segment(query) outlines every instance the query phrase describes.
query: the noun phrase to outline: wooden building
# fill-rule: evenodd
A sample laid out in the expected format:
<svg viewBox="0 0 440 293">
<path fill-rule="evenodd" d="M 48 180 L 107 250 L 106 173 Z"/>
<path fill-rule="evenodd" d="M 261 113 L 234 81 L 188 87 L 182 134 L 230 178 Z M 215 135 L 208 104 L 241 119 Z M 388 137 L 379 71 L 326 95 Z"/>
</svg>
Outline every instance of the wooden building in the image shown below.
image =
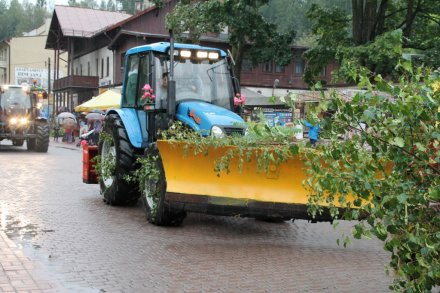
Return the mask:
<svg viewBox="0 0 440 293">
<path fill-rule="evenodd" d="M 61 51 L 69 52 L 67 61 L 69 65 L 68 76 L 57 80 L 54 84 L 54 89 L 58 106 L 64 106 L 70 109 L 97 94 L 100 88 L 121 86 L 123 77 L 123 62 L 126 51 L 133 47 L 145 44 L 169 40 L 169 34 L 165 27 L 165 17 L 177 5 L 177 0 L 171 0 L 166 2 L 160 10 L 152 6 L 132 16 L 119 13 L 72 7 L 56 6 L 52 20 L 51 28 L 47 41 L 46 48 L 54 49 L 57 67 L 61 61 Z M 255 93 L 255 97 L 262 96 L 270 97 L 274 94 L 280 96 L 291 91 L 308 89 L 308 85 L 301 79 L 306 65 L 302 56 L 307 47 L 292 46 L 292 62 L 287 66 L 282 66 L 269 62 L 253 67 L 248 60 L 244 60 L 241 75 L 241 86 L 247 88 L 248 92 Z M 201 45 L 217 47 L 226 50 L 230 48 L 227 34 L 204 35 L 201 40 Z M 334 63 L 329 65 L 322 72 L 322 79 L 329 84 L 331 79 L 330 72 L 338 66 Z M 79 21 L 73 21 L 80 15 L 88 17 Z M 84 22 L 78 27 L 80 22 Z"/>
</svg>

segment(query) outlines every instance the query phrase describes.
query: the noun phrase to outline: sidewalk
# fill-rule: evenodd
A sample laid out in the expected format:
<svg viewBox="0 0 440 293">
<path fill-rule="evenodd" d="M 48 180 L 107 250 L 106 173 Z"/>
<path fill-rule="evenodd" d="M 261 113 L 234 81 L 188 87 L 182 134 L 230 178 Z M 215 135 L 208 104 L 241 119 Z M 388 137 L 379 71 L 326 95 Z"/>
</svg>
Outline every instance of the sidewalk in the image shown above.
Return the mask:
<svg viewBox="0 0 440 293">
<path fill-rule="evenodd" d="M 36 273 L 37 263 L 27 257 L 23 252 L 13 241 L 9 239 L 5 232 L 0 231 L 0 293 L 13 292 L 59 292 L 56 285 L 50 283 Z M 82 151 L 82 148 L 76 146 L 76 142 L 71 144 L 63 142 L 61 142 L 61 137 L 57 143 L 51 136 L 49 144 L 50 147 L 64 148 L 74 150 Z"/>
<path fill-rule="evenodd" d="M 69 149 L 82 151 L 82 147 L 78 146 L 77 147 L 78 138 L 74 143 L 70 143 L 62 142 L 60 137 L 57 143 L 57 141 L 53 141 L 53 138 L 51 137 L 49 142 L 49 146 L 52 147 L 65 148 Z"/>
<path fill-rule="evenodd" d="M 35 274 L 36 263 L 24 255 L 22 250 L 15 245 L 7 236 L 3 231 L 0 231 L 0 292 L 56 292 L 56 287 Z"/>
</svg>

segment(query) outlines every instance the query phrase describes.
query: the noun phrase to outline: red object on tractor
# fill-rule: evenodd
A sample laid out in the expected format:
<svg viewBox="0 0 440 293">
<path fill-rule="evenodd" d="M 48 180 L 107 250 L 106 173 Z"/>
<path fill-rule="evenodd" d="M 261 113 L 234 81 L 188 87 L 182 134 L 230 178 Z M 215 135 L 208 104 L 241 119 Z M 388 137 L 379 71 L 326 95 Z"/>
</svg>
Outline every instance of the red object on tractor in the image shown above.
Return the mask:
<svg viewBox="0 0 440 293">
<path fill-rule="evenodd" d="M 99 182 L 97 173 L 95 169 L 95 164 L 97 163 L 92 160 L 98 155 L 98 147 L 96 146 L 89 146 L 88 144 L 84 144 L 86 145 L 83 145 L 83 182 L 89 184 L 96 184 Z"/>
</svg>

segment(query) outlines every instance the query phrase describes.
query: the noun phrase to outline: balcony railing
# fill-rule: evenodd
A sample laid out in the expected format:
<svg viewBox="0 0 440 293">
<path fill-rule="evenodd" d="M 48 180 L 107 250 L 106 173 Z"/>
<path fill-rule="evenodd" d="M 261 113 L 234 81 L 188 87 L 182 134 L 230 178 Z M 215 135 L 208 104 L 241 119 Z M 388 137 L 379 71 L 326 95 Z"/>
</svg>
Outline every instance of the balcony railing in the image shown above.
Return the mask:
<svg viewBox="0 0 440 293">
<path fill-rule="evenodd" d="M 97 76 L 83 76 L 72 75 L 56 80 L 55 79 L 53 85 L 53 89 L 54 91 L 61 90 L 71 88 L 98 88 L 99 84 L 99 77 Z"/>
</svg>

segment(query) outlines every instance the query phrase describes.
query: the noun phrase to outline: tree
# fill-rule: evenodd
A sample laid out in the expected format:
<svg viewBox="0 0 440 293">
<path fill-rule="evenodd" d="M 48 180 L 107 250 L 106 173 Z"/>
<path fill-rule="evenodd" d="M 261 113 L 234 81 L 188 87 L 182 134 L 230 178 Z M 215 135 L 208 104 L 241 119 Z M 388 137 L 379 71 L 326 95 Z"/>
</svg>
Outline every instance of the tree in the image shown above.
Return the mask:
<svg viewBox="0 0 440 293">
<path fill-rule="evenodd" d="M 19 35 L 23 32 L 28 32 L 43 25 L 49 13 L 46 11 L 44 6 L 42 7 L 26 2 L 22 5 L 23 10 L 23 14 L 16 29 L 15 35 Z"/>
<path fill-rule="evenodd" d="M 71 6 L 75 7 L 79 6 L 79 2 L 78 4 L 76 0 L 68 0 L 68 5 Z"/>
<path fill-rule="evenodd" d="M 337 8 L 349 14 L 351 10 L 351 0 L 333 0 L 329 1 L 315 0 L 301 1 L 303 0 L 272 0 L 260 8 L 261 14 L 271 22 L 277 25 L 279 32 L 286 33 L 294 29 L 296 33 L 295 43 L 300 44 L 304 44 L 307 40 L 311 38 L 310 32 L 311 26 L 310 20 L 306 16 L 307 12 L 314 4 L 318 4 L 322 7 L 328 9 L 333 8 Z"/>
<path fill-rule="evenodd" d="M 118 1 L 122 7 L 122 10 L 126 12 L 126 13 L 133 14 L 135 13 L 135 1 L 131 0 L 120 0 Z"/>
<path fill-rule="evenodd" d="M 396 33 L 401 33 L 401 41 L 404 48 L 415 50 L 421 50 L 427 53 L 426 64 L 435 67 L 440 66 L 440 61 L 430 56 L 437 56 L 440 45 L 436 32 L 440 27 L 440 2 L 433 0 L 418 0 L 400 1 L 378 0 L 352 0 L 352 11 L 350 15 L 339 9 L 327 9 L 317 5 L 313 5 L 308 14 L 312 24 L 312 31 L 317 39 L 317 44 L 306 53 L 308 64 L 305 76 L 307 82 L 313 83 L 322 68 L 331 60 L 337 60 L 343 66 L 347 57 L 351 63 L 355 56 L 358 64 L 365 66 L 373 72 L 385 75 L 392 76 L 397 60 L 394 56 L 382 59 L 378 57 L 374 49 L 379 49 L 379 44 L 371 45 L 378 40 L 383 44 L 387 44 L 384 39 L 396 40 Z"/>
<path fill-rule="evenodd" d="M 0 40 L 3 40 L 10 36 L 8 31 L 6 31 L 6 27 L 7 21 L 6 23 L 7 15 L 8 12 L 6 0 L 0 0 L 0 26 L 4 29 L 0 30 Z"/>
<path fill-rule="evenodd" d="M 20 35 L 24 31 L 24 27 L 25 26 L 21 25 L 21 22 L 24 18 L 24 10 L 20 3 L 16 0 L 12 0 L 9 7 L 8 12 L 6 16 L 6 25 L 5 29 L 9 37 L 16 36 Z"/>
<path fill-rule="evenodd" d="M 355 75 L 360 82 L 359 87 L 365 89 L 357 94 L 349 101 L 336 94 L 331 95 L 330 99 L 322 102 L 319 108 L 334 114 L 322 122 L 323 130 L 322 136 L 327 137 L 327 143 L 315 150 L 307 152 L 309 178 L 307 185 L 311 193 L 310 202 L 315 203 L 321 201 L 327 202 L 332 207 L 334 202 L 344 203 L 349 208 L 344 215 L 345 219 L 363 220 L 353 227 L 353 234 L 355 238 L 375 236 L 384 242 L 384 248 L 391 253 L 390 267 L 395 271 L 395 282 L 392 288 L 399 291 L 412 292 L 427 292 L 440 284 L 440 143 L 440 78 L 437 71 L 434 75 L 430 69 L 419 68 L 413 71 L 411 63 L 403 62 L 398 67 L 401 76 L 398 84 L 384 80 L 380 75 L 374 75 L 366 69 L 354 66 L 350 74 Z M 320 209 L 312 204 L 311 211 L 316 212 Z M 333 214 L 337 215 L 338 211 L 332 208 Z M 340 137 L 350 137 L 346 141 Z"/>
<path fill-rule="evenodd" d="M 106 6 L 106 10 L 111 11 L 116 11 L 116 5 L 114 1 L 112 0 L 108 0 Z"/>
<path fill-rule="evenodd" d="M 45 8 L 47 4 L 46 1 L 47 0 L 37 0 L 36 7 L 43 9 Z"/>
<path fill-rule="evenodd" d="M 204 1 L 182 1 L 178 3 L 174 11 L 167 16 L 167 27 L 174 30 L 176 36 L 182 36 L 184 32 L 189 31 L 188 38 L 191 42 L 199 42 L 201 34 L 210 33 L 219 33 L 227 28 L 229 37 L 229 43 L 232 48 L 232 55 L 236 63 L 235 70 L 236 77 L 240 78 L 241 66 L 244 58 L 249 58 L 254 65 L 270 61 L 274 61 L 283 66 L 291 61 L 291 43 L 294 36 L 293 32 L 282 34 L 278 33 L 276 25 L 269 23 L 259 12 L 259 8 L 269 0 L 256 1 L 244 0 L 227 0 L 223 1 L 211 0 Z"/>
<path fill-rule="evenodd" d="M 0 40 L 22 35 L 23 32 L 28 32 L 39 27 L 44 24 L 44 22 L 48 15 L 48 13 L 45 9 L 45 7 L 41 7 L 37 5 L 34 5 L 29 2 L 24 2 L 23 6 L 16 0 L 12 0 L 9 5 L 5 0 L 0 0 L 0 27 L 2 27 L 2 30 L 0 30 Z M 45 1 L 38 3 L 41 4 Z"/>
</svg>

